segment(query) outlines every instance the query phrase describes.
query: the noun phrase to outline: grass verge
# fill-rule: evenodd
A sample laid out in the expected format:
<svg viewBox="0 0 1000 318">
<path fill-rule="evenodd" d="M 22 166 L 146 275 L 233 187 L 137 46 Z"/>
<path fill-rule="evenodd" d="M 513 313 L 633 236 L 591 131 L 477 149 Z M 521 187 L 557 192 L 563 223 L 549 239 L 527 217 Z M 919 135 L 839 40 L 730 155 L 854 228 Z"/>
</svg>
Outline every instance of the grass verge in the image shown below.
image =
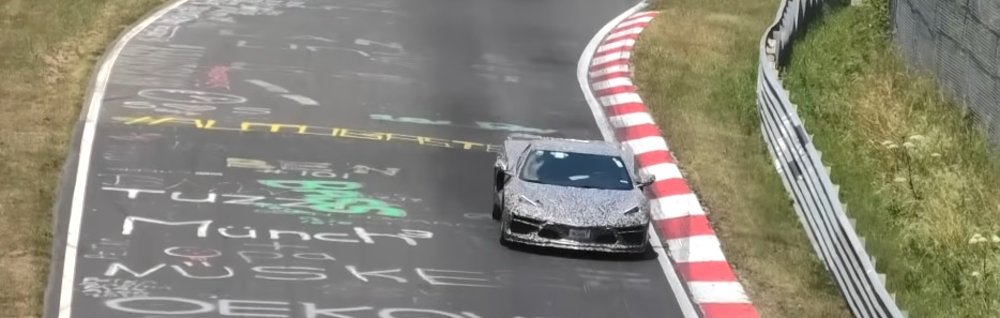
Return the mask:
<svg viewBox="0 0 1000 318">
<path fill-rule="evenodd" d="M 704 202 L 727 256 L 763 317 L 849 317 L 845 303 L 813 251 L 776 172 L 761 135 L 755 100 L 756 72 L 759 39 L 777 11 L 778 2 L 770 0 L 660 0 L 653 8 L 662 12 L 643 33 L 633 55 L 636 85 L 667 138 L 689 181 Z"/>
<path fill-rule="evenodd" d="M 841 185 L 841 197 L 849 206 L 848 214 L 858 219 L 858 231 L 867 238 L 868 250 L 878 258 L 878 267 L 887 274 L 889 289 L 897 293 L 897 302 L 916 317 L 1000 317 L 1000 236 L 1000 169 L 988 150 L 985 137 L 954 103 L 941 95 L 929 77 L 908 70 L 884 31 L 887 24 L 887 0 L 878 0 L 861 7 L 840 7 L 827 12 L 796 47 L 784 81 L 818 148 L 824 152 L 824 162 L 832 167 L 832 179 Z"/>
<path fill-rule="evenodd" d="M 0 174 L 4 179 L 0 186 L 0 260 L 0 317 L 40 317 L 49 263 L 51 232 L 51 216 L 56 185 L 90 74 L 91 69 L 102 50 L 128 25 L 164 0 L 0 0 L 0 163 Z"/>
</svg>

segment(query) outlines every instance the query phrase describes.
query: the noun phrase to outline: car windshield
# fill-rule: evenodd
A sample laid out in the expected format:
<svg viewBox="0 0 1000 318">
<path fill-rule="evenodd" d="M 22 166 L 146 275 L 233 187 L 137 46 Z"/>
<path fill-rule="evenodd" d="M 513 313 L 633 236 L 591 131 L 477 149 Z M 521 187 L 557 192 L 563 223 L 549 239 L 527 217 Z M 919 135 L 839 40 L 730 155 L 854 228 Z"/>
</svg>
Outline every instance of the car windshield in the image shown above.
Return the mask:
<svg viewBox="0 0 1000 318">
<path fill-rule="evenodd" d="M 520 179 L 530 182 L 555 185 L 575 187 L 620 190 L 628 190 L 633 189 L 632 180 L 620 157 L 614 156 L 542 150 L 537 150 L 532 152 L 526 160 L 521 171 Z"/>
</svg>

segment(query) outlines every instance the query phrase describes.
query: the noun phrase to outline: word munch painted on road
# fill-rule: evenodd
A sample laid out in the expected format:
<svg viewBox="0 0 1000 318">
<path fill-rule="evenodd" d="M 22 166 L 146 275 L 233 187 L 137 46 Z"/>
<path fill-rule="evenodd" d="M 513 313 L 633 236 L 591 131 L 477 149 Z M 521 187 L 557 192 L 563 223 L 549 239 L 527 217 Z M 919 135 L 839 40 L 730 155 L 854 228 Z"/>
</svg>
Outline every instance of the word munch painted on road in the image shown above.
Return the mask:
<svg viewBox="0 0 1000 318">
<path fill-rule="evenodd" d="M 458 140 L 451 140 L 428 137 L 382 132 L 378 132 L 354 129 L 325 127 L 301 124 L 268 123 L 243 121 L 235 127 L 228 125 L 220 125 L 216 120 L 208 119 L 177 117 L 158 117 L 147 116 L 143 117 L 113 117 L 112 119 L 125 125 L 143 125 L 152 126 L 165 124 L 182 125 L 188 125 L 198 129 L 220 131 L 251 132 L 260 132 L 277 133 L 291 131 L 296 134 L 303 135 L 323 136 L 338 138 L 387 142 L 391 141 L 413 143 L 420 145 L 454 149 L 483 151 L 497 153 L 502 152 L 502 146 L 497 145 Z"/>
<path fill-rule="evenodd" d="M 432 232 L 420 230 L 400 229 L 400 233 L 392 234 L 371 232 L 361 227 L 353 227 L 350 232 L 331 232 L 313 233 L 302 231 L 282 230 L 270 229 L 266 231 L 267 239 L 279 241 L 294 238 L 300 241 L 316 241 L 342 243 L 367 244 L 376 244 L 376 237 L 381 241 L 388 239 L 394 239 L 401 240 L 409 246 L 418 246 L 418 239 L 426 240 L 435 237 Z M 178 221 L 172 221 L 134 216 L 126 216 L 122 224 L 122 235 L 130 236 L 135 232 L 137 224 L 156 225 L 169 227 L 190 226 L 196 226 L 195 237 L 200 238 L 207 238 L 214 220 Z M 219 236 L 230 239 L 258 239 L 258 231 L 251 226 L 243 226 L 239 228 L 232 226 L 216 227 Z"/>
<path fill-rule="evenodd" d="M 285 189 L 299 193 L 304 193 L 303 204 L 299 206 L 320 212 L 329 213 L 364 214 L 373 212 L 379 215 L 394 217 L 402 217 L 407 214 L 403 209 L 390 205 L 380 200 L 365 197 L 358 192 L 362 187 L 361 183 L 345 181 L 317 180 L 261 180 L 260 183 L 266 186 L 281 189 Z"/>
</svg>

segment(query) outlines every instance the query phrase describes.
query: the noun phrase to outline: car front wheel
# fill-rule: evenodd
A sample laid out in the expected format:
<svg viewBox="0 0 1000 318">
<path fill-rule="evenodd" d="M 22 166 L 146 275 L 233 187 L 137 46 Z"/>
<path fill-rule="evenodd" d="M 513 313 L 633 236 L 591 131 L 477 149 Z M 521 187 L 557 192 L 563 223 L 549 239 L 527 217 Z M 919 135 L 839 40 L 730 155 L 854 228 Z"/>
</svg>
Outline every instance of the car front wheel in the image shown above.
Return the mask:
<svg viewBox="0 0 1000 318">
<path fill-rule="evenodd" d="M 502 215 L 503 208 L 502 195 L 499 191 L 496 191 L 494 195 L 493 205 L 492 212 L 492 218 L 495 220 L 500 220 Z"/>
</svg>

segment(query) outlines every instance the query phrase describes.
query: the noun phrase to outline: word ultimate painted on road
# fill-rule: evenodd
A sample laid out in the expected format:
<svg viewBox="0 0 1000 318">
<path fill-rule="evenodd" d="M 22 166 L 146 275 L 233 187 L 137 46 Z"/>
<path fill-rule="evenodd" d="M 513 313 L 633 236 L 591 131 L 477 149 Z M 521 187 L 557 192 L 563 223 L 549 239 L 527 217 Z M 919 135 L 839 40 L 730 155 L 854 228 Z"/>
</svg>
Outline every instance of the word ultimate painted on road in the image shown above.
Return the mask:
<svg viewBox="0 0 1000 318">
<path fill-rule="evenodd" d="M 260 180 L 259 182 L 265 186 L 305 194 L 297 203 L 290 205 L 282 205 L 282 210 L 291 207 L 303 207 L 315 211 L 329 213 L 364 214 L 374 212 L 379 215 L 394 217 L 403 217 L 407 214 L 403 209 L 390 205 L 384 201 L 363 196 L 359 191 L 362 187 L 361 183 L 346 181 L 318 180 Z"/>
<path fill-rule="evenodd" d="M 484 151 L 498 153 L 502 152 L 502 146 L 468 141 L 441 139 L 437 138 L 353 129 L 316 126 L 300 124 L 267 123 L 243 121 L 235 127 L 216 126 L 219 124 L 216 120 L 208 119 L 176 117 L 154 117 L 150 116 L 136 117 L 115 116 L 112 119 L 125 125 L 140 125 L 153 126 L 165 124 L 178 125 L 188 125 L 197 129 L 219 131 L 280 133 L 285 132 L 291 132 L 301 135 L 308 135 L 350 139 L 375 141 L 415 143 L 424 146 L 468 150 Z"/>
<path fill-rule="evenodd" d="M 116 311 L 141 315 L 172 316 L 189 316 L 194 315 L 217 316 L 252 317 L 296 318 L 409 318 L 415 317 L 428 318 L 500 318 L 483 316 L 467 311 L 456 312 L 423 308 L 390 307 L 378 308 L 370 306 L 330 307 L 312 302 L 295 302 L 272 300 L 200 299 L 177 297 L 161 297 L 141 296 L 112 299 L 105 301 L 106 306 Z M 508 318 L 543 318 L 534 316 L 514 316 Z"/>
<path fill-rule="evenodd" d="M 289 237 L 296 238 L 300 241 L 308 241 L 313 240 L 317 241 L 343 243 L 355 243 L 376 244 L 376 238 L 395 239 L 401 240 L 410 246 L 418 246 L 418 239 L 431 239 L 435 235 L 431 232 L 422 230 L 400 229 L 401 233 L 392 234 L 378 233 L 371 232 L 361 227 L 354 227 L 350 230 L 354 233 L 336 233 L 332 232 L 314 233 L 299 231 L 270 229 L 266 231 L 269 240 L 281 240 Z M 195 234 L 196 238 L 207 238 L 214 220 L 179 221 L 171 221 L 133 216 L 126 216 L 122 225 L 122 235 L 129 236 L 136 230 L 137 224 L 157 225 L 170 227 L 197 226 Z M 258 239 L 258 230 L 248 226 L 243 226 L 239 229 L 233 226 L 216 227 L 219 235 L 225 238 L 234 239 Z"/>
</svg>

